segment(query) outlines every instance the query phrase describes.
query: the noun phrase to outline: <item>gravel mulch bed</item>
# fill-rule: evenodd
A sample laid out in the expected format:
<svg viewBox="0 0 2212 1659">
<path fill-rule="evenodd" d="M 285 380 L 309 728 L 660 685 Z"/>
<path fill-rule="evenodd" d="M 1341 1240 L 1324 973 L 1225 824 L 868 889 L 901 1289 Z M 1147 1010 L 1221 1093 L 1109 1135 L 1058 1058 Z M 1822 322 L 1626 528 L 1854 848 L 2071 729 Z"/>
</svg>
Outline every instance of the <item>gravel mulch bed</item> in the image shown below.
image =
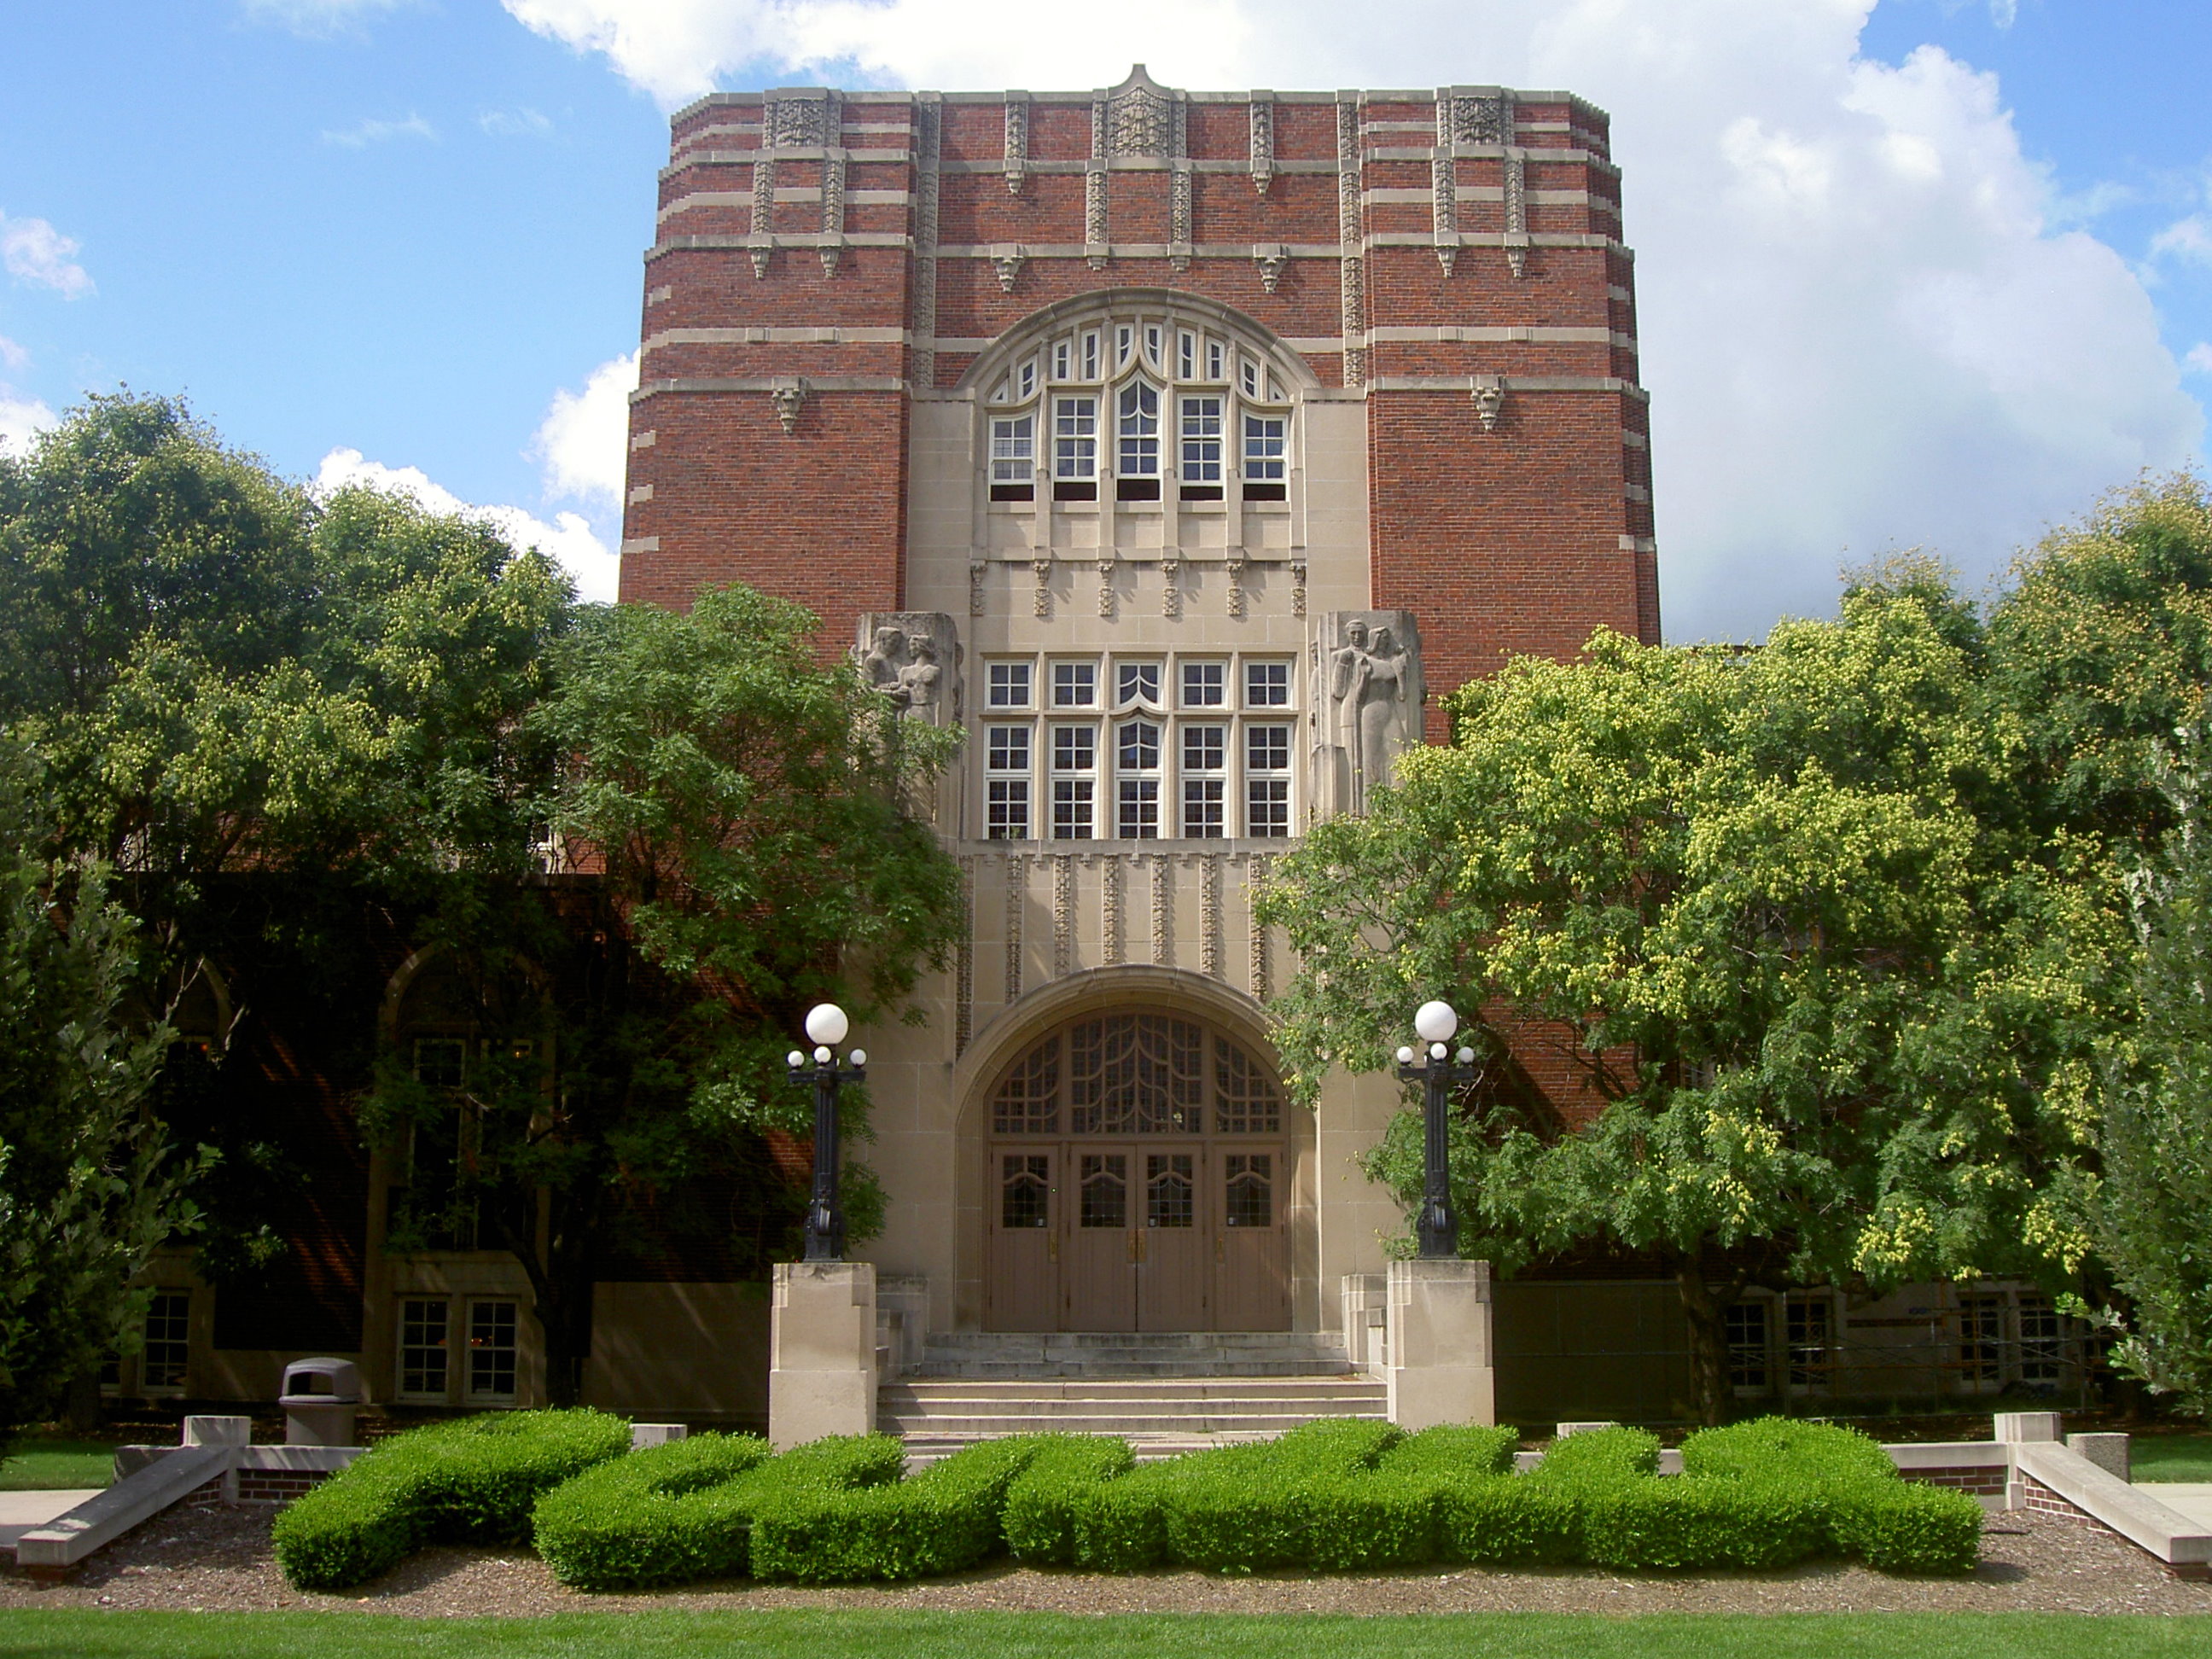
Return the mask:
<svg viewBox="0 0 2212 1659">
<path fill-rule="evenodd" d="M 2212 1613 L 2212 1585 L 2179 1581 L 2126 1541 L 2064 1518 L 2023 1513 L 1991 1516 L 1980 1569 L 1967 1579 L 1899 1579 L 1854 1566 L 1820 1563 L 1784 1571 L 1673 1577 L 1583 1568 L 1520 1571 L 1443 1567 L 1364 1577 L 1272 1575 L 1225 1577 L 1181 1571 L 1121 1577 L 998 1566 L 957 1577 L 894 1587 L 811 1589 L 742 1583 L 640 1595 L 590 1596 L 564 1589 L 531 1553 L 447 1547 L 428 1550 L 352 1595 L 298 1593 L 283 1581 L 269 1547 L 273 1506 L 174 1509 L 93 1558 L 61 1585 L 0 1575 L 0 1608 L 69 1607 L 192 1610 L 329 1609 L 429 1617 L 541 1614 L 583 1611 L 839 1608 L 1044 1611 L 1091 1614 L 1169 1612 L 1376 1613 L 1507 1611 L 1606 1613 L 1933 1611 Z"/>
</svg>

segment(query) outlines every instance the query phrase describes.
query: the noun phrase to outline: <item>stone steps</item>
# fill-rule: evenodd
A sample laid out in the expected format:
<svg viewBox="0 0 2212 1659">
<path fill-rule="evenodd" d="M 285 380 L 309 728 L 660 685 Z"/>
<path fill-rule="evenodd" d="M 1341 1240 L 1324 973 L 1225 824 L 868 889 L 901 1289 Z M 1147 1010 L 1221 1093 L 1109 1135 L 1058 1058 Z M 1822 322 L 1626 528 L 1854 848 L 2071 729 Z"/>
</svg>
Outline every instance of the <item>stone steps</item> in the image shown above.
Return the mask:
<svg viewBox="0 0 2212 1659">
<path fill-rule="evenodd" d="M 1123 1436 L 1156 1456 L 1236 1440 L 1268 1437 L 1308 1422 L 1327 1418 L 1380 1419 L 1385 1413 L 1385 1390 L 1381 1383 L 1339 1373 L 1292 1376 L 1049 1377 L 1021 1379 L 909 1377 L 884 1384 L 878 1393 L 878 1428 L 937 1450 L 985 1438 L 1046 1431 Z"/>
<path fill-rule="evenodd" d="M 1351 1373 L 1346 1351 L 1340 1344 L 1286 1333 L 1211 1333 L 1141 1334 L 1071 1333 L 1036 1334 L 963 1334 L 932 1335 L 926 1342 L 914 1377 L 988 1380 L 1096 1379 L 1169 1379 L 1201 1377 L 1308 1377 Z"/>
</svg>

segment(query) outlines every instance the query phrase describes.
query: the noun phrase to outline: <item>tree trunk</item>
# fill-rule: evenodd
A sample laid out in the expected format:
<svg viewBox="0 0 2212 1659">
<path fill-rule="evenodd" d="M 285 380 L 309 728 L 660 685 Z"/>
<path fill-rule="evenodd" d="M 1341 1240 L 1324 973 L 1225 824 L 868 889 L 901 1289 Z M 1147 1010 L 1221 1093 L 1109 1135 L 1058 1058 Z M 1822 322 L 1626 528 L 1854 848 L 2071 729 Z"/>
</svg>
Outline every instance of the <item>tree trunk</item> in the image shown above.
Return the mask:
<svg viewBox="0 0 2212 1659">
<path fill-rule="evenodd" d="M 1707 1249 L 1701 1244 L 1694 1249 L 1677 1255 L 1675 1265 L 1678 1290 L 1690 1329 L 1692 1368 L 1699 1421 L 1715 1426 L 1723 1422 L 1730 1402 L 1725 1312 L 1740 1297 L 1745 1280 L 1741 1275 L 1730 1285 L 1716 1288 L 1707 1267 Z"/>
</svg>

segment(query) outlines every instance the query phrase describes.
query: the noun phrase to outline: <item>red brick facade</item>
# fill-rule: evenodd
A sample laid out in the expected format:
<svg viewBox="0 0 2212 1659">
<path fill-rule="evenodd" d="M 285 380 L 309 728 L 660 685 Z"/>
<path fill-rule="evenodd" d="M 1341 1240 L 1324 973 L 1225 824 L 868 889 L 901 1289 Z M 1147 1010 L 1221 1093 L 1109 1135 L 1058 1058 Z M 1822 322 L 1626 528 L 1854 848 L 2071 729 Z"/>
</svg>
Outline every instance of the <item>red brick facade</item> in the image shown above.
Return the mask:
<svg viewBox="0 0 2212 1659">
<path fill-rule="evenodd" d="M 1366 402 L 1370 603 L 1418 611 L 1432 696 L 1495 667 L 1508 653 L 1571 653 L 1601 624 L 1653 641 L 1660 631 L 1644 395 L 1638 384 L 1632 274 L 1604 115 L 1566 94 L 1456 87 L 1437 93 L 1180 94 L 1137 76 L 1110 92 L 1056 94 L 777 92 L 710 96 L 675 117 L 671 163 L 660 177 L 659 238 L 647 254 L 641 386 L 633 409 L 621 597 L 681 606 L 702 585 L 739 578 L 805 602 L 823 614 L 827 642 L 848 639 L 856 614 L 904 606 L 914 402 L 949 393 L 988 343 L 1053 301 L 1118 288 L 1194 292 L 1231 307 L 1297 349 L 1324 385 L 1356 388 Z"/>
</svg>

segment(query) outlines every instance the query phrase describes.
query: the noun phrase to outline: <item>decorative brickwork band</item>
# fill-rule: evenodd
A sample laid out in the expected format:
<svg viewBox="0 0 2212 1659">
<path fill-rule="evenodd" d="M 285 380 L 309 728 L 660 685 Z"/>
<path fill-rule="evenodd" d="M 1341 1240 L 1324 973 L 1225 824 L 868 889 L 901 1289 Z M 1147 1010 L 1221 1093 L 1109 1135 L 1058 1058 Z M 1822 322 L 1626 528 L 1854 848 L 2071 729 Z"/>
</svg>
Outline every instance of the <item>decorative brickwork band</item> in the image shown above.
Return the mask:
<svg viewBox="0 0 2212 1659">
<path fill-rule="evenodd" d="M 1249 112 L 1250 173 L 1256 194 L 1266 197 L 1275 173 L 1274 109 L 1272 94 L 1256 91 L 1252 94 Z"/>
<path fill-rule="evenodd" d="M 918 94 L 913 112 L 916 173 L 913 301 L 912 385 L 923 392 L 934 386 L 936 360 L 937 263 L 940 168 L 941 105 L 937 94 Z"/>
<path fill-rule="evenodd" d="M 1006 94 L 1004 118 L 1004 175 L 1009 195 L 1019 196 L 1026 172 L 1030 110 L 1027 93 L 1010 92 Z"/>
<path fill-rule="evenodd" d="M 1358 102 L 1350 97 L 1341 99 L 1336 106 L 1339 193 L 1343 383 L 1348 386 L 1360 386 L 1365 379 L 1364 316 L 1361 162 Z"/>
</svg>

